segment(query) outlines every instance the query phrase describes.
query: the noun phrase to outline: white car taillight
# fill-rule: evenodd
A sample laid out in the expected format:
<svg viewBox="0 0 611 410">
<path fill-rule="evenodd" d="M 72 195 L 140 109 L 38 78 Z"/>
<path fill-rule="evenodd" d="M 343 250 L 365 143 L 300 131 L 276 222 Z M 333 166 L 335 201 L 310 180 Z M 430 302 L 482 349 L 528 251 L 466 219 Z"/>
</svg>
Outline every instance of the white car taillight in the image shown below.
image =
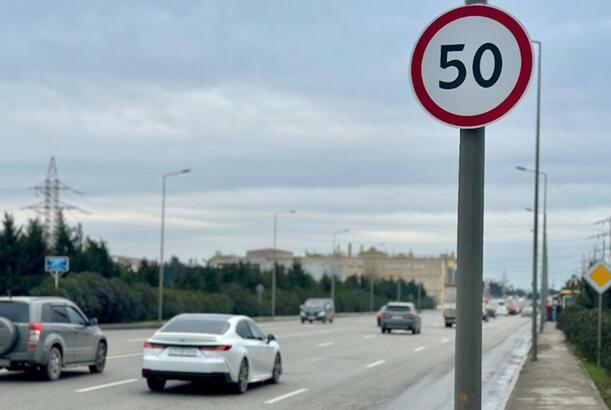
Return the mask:
<svg viewBox="0 0 611 410">
<path fill-rule="evenodd" d="M 31 323 L 29 326 L 29 347 L 32 348 L 36 348 L 42 337 L 42 332 L 43 328 L 42 323 Z"/>
<path fill-rule="evenodd" d="M 164 350 L 164 346 L 160 344 L 152 343 L 145 341 L 143 345 L 144 351 L 147 352 L 159 353 Z"/>
<path fill-rule="evenodd" d="M 212 345 L 208 346 L 202 346 L 198 349 L 203 352 L 207 351 L 210 352 L 210 351 L 217 352 L 224 352 L 230 350 L 232 346 L 230 345 Z"/>
</svg>

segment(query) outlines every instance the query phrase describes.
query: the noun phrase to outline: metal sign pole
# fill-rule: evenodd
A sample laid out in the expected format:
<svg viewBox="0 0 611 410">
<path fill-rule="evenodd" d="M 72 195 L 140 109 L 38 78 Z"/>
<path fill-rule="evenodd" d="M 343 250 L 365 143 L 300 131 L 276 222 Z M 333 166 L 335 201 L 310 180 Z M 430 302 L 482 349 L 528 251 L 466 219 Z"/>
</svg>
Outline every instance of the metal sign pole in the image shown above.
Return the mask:
<svg viewBox="0 0 611 410">
<path fill-rule="evenodd" d="M 55 289 L 58 289 L 59 281 L 59 273 L 58 271 L 54 271 L 53 274 L 55 286 Z"/>
<path fill-rule="evenodd" d="M 601 369 L 601 362 L 602 340 L 602 328 L 603 298 L 603 293 L 599 293 L 599 299 L 598 320 L 598 324 L 597 347 L 597 367 Z"/>
<path fill-rule="evenodd" d="M 455 410 L 481 410 L 481 375 L 482 329 L 481 313 L 483 268 L 483 230 L 485 139 L 485 127 L 473 129 L 460 129 L 458 221 L 457 260 L 458 265 L 457 284 L 457 316 L 455 358 Z"/>
</svg>

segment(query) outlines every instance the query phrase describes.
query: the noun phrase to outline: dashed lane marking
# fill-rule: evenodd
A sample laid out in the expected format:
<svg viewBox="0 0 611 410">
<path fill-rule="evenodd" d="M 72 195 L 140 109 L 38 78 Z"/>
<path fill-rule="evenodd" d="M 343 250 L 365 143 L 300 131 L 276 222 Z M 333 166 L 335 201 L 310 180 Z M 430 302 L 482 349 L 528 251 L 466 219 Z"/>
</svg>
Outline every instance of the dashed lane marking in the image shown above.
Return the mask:
<svg viewBox="0 0 611 410">
<path fill-rule="evenodd" d="M 368 368 L 372 368 L 382 364 L 385 363 L 385 360 L 380 360 L 369 364 L 364 367 Z"/>
<path fill-rule="evenodd" d="M 303 393 L 307 392 L 309 390 L 306 388 L 302 388 L 291 392 L 277 397 L 269 400 L 265 401 L 265 404 L 273 404 L 278 402 Z"/>
<path fill-rule="evenodd" d="M 128 380 L 124 380 L 116 382 L 91 387 L 82 389 L 76 390 L 76 393 L 82 393 L 103 389 L 118 386 L 136 382 L 139 380 L 135 379 L 126 379 Z"/>
</svg>

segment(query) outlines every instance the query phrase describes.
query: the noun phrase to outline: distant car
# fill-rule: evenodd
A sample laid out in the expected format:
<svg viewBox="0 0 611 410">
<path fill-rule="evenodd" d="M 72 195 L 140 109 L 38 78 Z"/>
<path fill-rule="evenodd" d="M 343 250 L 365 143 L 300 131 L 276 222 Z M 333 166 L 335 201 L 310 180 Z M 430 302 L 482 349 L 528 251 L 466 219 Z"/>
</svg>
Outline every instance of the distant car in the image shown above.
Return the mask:
<svg viewBox="0 0 611 410">
<path fill-rule="evenodd" d="M 311 299 L 307 299 L 304 304 L 300 306 L 300 316 L 302 324 L 308 321 L 310 324 L 314 321 L 322 321 L 323 324 L 327 322 L 333 323 L 335 311 L 334 303 L 332 299 L 328 298 L 313 298 Z"/>
<path fill-rule="evenodd" d="M 525 306 L 522 308 L 521 315 L 523 317 L 532 317 L 533 313 L 533 309 L 532 306 Z"/>
<path fill-rule="evenodd" d="M 212 314 L 181 314 L 173 318 L 144 343 L 144 351 L 142 365 L 142 375 L 147 381 L 148 387 L 154 391 L 163 391 L 167 380 L 223 382 L 232 384 L 235 392 L 239 394 L 245 393 L 250 383 L 266 381 L 278 384 L 282 371 L 282 363 L 280 347 L 273 335 L 265 333 L 251 318 L 244 316 Z"/>
<path fill-rule="evenodd" d="M 384 313 L 386 309 L 387 305 L 383 305 L 378 311 L 376 314 L 376 318 L 377 326 L 380 327 L 381 323 L 381 318 Z"/>
<path fill-rule="evenodd" d="M 382 333 L 389 333 L 394 329 L 411 330 L 413 334 L 421 333 L 421 319 L 417 310 L 413 303 L 399 302 L 392 302 L 387 304 L 384 312 L 381 317 L 381 321 L 380 325 Z"/>
<path fill-rule="evenodd" d="M 496 307 L 490 305 L 486 305 L 485 307 L 486 313 L 488 318 L 496 318 Z"/>
<path fill-rule="evenodd" d="M 444 322 L 446 327 L 452 327 L 452 325 L 456 324 L 456 308 L 455 304 L 447 304 L 444 308 L 442 315 L 443 315 Z"/>
<path fill-rule="evenodd" d="M 507 306 L 504 300 L 499 300 L 497 303 L 496 310 L 495 314 L 497 315 L 495 316 L 505 316 L 509 315 L 509 311 Z"/>
<path fill-rule="evenodd" d="M 0 302 L 0 368 L 5 368 L 10 371 L 15 370 L 38 371 L 43 378 L 50 381 L 59 380 L 63 368 L 67 366 L 88 366 L 91 373 L 102 373 L 105 367 L 108 341 L 97 325 L 97 319 L 88 319 L 78 306 L 67 299 L 54 297 L 1 297 Z"/>
</svg>

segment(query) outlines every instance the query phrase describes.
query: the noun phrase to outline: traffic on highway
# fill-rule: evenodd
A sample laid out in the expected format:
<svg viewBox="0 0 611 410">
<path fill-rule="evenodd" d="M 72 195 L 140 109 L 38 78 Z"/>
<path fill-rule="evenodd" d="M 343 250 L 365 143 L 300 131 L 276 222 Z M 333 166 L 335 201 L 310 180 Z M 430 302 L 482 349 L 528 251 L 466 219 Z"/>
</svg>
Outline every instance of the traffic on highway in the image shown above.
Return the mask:
<svg viewBox="0 0 611 410">
<path fill-rule="evenodd" d="M 77 324 L 84 329 L 90 329 L 100 336 L 86 345 L 92 353 L 98 344 L 108 345 L 108 354 L 93 365 L 88 362 L 65 362 L 60 376 L 45 384 L 48 365 L 43 361 L 30 363 L 33 367 L 21 368 L 21 360 L 30 359 L 18 355 L 1 340 L 4 351 L 0 356 L 4 369 L 0 371 L 0 394 L 4 399 L 20 404 L 21 408 L 76 408 L 81 402 L 94 409 L 161 407 L 186 408 L 200 407 L 226 409 L 251 408 L 349 408 L 362 409 L 401 406 L 406 390 L 421 389 L 422 380 L 451 373 L 455 331 L 444 326 L 441 311 L 426 310 L 419 313 L 420 322 L 418 332 L 399 330 L 381 334 L 372 314 L 340 315 L 331 326 L 321 324 L 305 327 L 294 317 L 258 322 L 244 316 L 209 314 L 183 314 L 177 316 L 158 329 L 101 330 L 90 318 L 90 325 Z M 504 317 L 484 325 L 486 358 L 493 362 L 505 358 L 508 340 L 517 345 L 526 343 L 528 321 L 519 317 Z M 38 336 L 25 332 L 14 346 L 20 346 L 40 340 L 41 348 L 70 352 L 77 348 L 70 340 L 54 339 L 61 333 L 53 320 L 42 322 Z M 409 399 L 427 408 L 443 408 L 434 392 L 436 385 L 428 384 L 430 394 Z M 66 300 L 41 298 L 26 300 L 29 306 L 49 303 L 55 306 L 72 303 Z M 26 305 L 26 301 L 16 298 L 10 302 L 4 298 L 0 303 L 3 314 L 19 310 L 7 306 Z M 399 309 L 402 319 L 410 304 L 390 302 L 388 312 Z M 23 318 L 12 315 L 15 326 L 32 329 L 31 323 L 20 322 Z M 490 390 L 490 398 L 503 401 L 503 392 Z M 488 383 L 493 387 L 498 380 L 491 379 Z M 448 393 L 447 386 L 438 385 Z M 31 320 L 40 320 L 35 314 Z M 29 394 L 34 388 L 38 394 Z"/>
</svg>

